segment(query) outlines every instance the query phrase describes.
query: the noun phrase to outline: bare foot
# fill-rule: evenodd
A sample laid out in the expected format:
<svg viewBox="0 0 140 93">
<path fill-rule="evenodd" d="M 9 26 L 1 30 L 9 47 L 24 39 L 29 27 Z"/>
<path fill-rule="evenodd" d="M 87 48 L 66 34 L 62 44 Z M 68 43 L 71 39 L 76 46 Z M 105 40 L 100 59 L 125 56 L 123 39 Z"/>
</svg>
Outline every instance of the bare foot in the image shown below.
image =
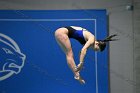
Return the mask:
<svg viewBox="0 0 140 93">
<path fill-rule="evenodd" d="M 84 78 L 83 80 L 82 77 L 80 75 L 78 76 L 73 77 L 81 83 L 81 84 L 85 84 Z"/>
</svg>

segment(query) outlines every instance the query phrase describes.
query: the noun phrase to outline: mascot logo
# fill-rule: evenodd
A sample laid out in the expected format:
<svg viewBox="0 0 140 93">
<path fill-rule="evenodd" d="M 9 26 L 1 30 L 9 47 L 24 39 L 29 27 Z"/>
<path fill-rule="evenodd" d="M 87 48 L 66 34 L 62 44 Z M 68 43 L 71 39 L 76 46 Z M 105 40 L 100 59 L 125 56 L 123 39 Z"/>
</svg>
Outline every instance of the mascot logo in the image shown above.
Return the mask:
<svg viewBox="0 0 140 93">
<path fill-rule="evenodd" d="M 20 73 L 21 69 L 23 68 L 26 56 L 22 53 L 21 52 L 19 47 L 15 41 L 9 37 L 5 35 L 0 33 L 0 81 L 4 80 L 12 76 L 12 75 Z"/>
</svg>

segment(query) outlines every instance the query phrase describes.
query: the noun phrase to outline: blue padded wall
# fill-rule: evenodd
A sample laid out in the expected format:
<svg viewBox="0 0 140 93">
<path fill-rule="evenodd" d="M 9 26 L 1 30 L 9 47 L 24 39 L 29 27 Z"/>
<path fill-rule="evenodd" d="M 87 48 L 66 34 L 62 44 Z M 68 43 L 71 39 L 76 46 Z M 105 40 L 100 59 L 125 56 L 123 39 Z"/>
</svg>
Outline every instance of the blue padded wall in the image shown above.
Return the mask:
<svg viewBox="0 0 140 93">
<path fill-rule="evenodd" d="M 85 58 L 85 63 L 84 68 L 81 72 L 81 76 L 85 79 L 86 83 L 85 85 L 82 85 L 74 79 L 73 74 L 67 65 L 64 53 L 63 52 L 58 45 L 55 39 L 54 34 L 55 30 L 60 27 L 67 26 L 80 26 L 87 29 L 95 35 L 97 39 L 104 39 L 108 34 L 107 27 L 107 23 L 106 10 L 0 10 L 0 69 L 0 93 L 59 93 L 57 92 L 64 93 L 109 93 L 108 70 L 108 46 L 105 51 L 97 53 L 93 50 L 89 49 Z M 79 62 L 79 53 L 82 46 L 80 43 L 75 40 L 71 39 L 72 47 L 74 52 L 74 56 L 76 64 L 80 63 Z"/>
</svg>

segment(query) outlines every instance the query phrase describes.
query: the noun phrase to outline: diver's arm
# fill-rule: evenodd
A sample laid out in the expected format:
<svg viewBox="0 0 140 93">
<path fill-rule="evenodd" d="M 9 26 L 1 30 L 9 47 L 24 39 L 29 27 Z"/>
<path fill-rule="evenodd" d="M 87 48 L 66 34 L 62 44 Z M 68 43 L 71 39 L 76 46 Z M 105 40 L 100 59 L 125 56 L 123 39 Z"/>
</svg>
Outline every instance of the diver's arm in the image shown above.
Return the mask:
<svg viewBox="0 0 140 93">
<path fill-rule="evenodd" d="M 80 57 L 80 62 L 77 67 L 76 70 L 76 71 L 80 71 L 81 70 L 83 66 L 84 60 L 87 50 L 90 46 L 90 45 L 94 43 L 94 38 L 92 37 L 90 38 L 89 39 L 81 50 Z"/>
<path fill-rule="evenodd" d="M 81 48 L 80 59 L 80 63 L 83 62 L 84 62 L 84 60 L 87 50 L 90 46 L 90 45 L 94 43 L 94 38 L 90 38 L 86 43 L 82 49 Z"/>
</svg>

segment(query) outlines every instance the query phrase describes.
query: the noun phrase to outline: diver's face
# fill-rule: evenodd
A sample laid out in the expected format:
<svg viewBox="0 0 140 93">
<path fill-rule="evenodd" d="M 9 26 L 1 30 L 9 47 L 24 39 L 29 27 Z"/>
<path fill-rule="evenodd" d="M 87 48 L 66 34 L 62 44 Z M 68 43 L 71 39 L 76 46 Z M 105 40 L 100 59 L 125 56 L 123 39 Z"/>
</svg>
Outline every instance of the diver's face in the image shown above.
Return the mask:
<svg viewBox="0 0 140 93">
<path fill-rule="evenodd" d="M 95 41 L 94 48 L 95 51 L 99 51 L 100 50 L 99 46 L 99 42 Z"/>
</svg>

